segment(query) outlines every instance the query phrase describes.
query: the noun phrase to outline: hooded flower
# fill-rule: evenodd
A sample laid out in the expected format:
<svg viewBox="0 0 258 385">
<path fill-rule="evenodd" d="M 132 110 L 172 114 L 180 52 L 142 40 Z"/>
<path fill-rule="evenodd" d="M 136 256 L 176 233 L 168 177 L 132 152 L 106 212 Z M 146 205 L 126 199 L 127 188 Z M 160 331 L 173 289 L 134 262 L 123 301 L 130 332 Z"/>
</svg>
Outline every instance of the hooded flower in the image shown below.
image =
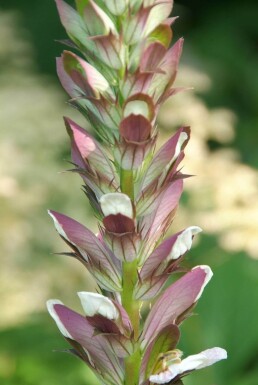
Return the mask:
<svg viewBox="0 0 258 385">
<path fill-rule="evenodd" d="M 135 214 L 135 208 L 131 200 L 128 195 L 121 193 L 109 193 L 102 196 L 99 201 L 103 215 L 104 213 L 103 224 L 105 229 L 102 229 L 102 234 L 106 241 L 108 243 L 114 254 L 119 260 L 126 261 L 132 261 L 137 258 L 141 237 L 136 231 Z"/>
<path fill-rule="evenodd" d="M 82 306 L 84 310 L 86 316 L 102 315 L 104 317 L 110 320 L 114 320 L 118 319 L 119 315 L 118 310 L 110 299 L 102 295 L 97 293 L 83 292 L 79 292 L 78 295 L 81 301 Z"/>
</svg>

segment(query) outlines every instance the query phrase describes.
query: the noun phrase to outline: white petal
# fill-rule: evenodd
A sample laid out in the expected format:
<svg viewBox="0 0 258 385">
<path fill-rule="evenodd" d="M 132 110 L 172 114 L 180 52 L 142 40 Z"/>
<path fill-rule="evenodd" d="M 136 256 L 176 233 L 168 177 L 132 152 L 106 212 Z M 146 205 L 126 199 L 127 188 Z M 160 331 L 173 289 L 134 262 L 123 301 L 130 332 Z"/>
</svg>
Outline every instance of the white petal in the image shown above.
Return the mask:
<svg viewBox="0 0 258 385">
<path fill-rule="evenodd" d="M 119 315 L 118 311 L 112 301 L 108 298 L 102 295 L 97 293 L 85 292 L 79 292 L 78 295 L 79 297 L 86 316 L 93 316 L 97 314 L 102 315 L 102 316 L 111 320 L 118 319 Z"/>
<path fill-rule="evenodd" d="M 132 204 L 130 199 L 126 194 L 120 193 L 109 193 L 101 196 L 100 200 L 99 200 L 104 216 L 120 214 L 121 214 L 128 217 L 133 218 L 133 209 Z"/>
<path fill-rule="evenodd" d="M 201 352 L 200 354 L 192 355 L 190 356 L 181 361 L 180 366 L 180 371 L 179 373 L 181 374 L 187 371 L 198 369 L 199 366 L 203 363 L 204 357 Z M 173 365 L 172 365 L 168 368 L 171 370 L 173 370 Z"/>
<path fill-rule="evenodd" d="M 160 384 L 169 382 L 178 375 L 184 373 L 188 371 L 200 369 L 211 365 L 223 359 L 227 359 L 227 353 L 224 349 L 217 347 L 210 349 L 208 349 L 198 354 L 189 356 L 183 360 L 179 363 L 170 364 L 167 370 L 158 374 L 152 375 L 150 376 L 149 381 L 155 383 Z"/>
<path fill-rule="evenodd" d="M 62 323 L 56 312 L 54 308 L 54 305 L 58 304 L 61 305 L 65 305 L 59 300 L 55 299 L 51 299 L 47 301 L 47 308 L 51 316 L 55 321 L 58 328 L 62 334 L 64 336 L 68 338 L 73 339 L 72 337 L 65 327 Z"/>
<path fill-rule="evenodd" d="M 213 275 L 213 273 L 210 267 L 206 265 L 199 265 L 192 269 L 193 270 L 197 268 L 200 268 L 204 270 L 206 274 L 206 276 L 203 284 L 195 300 L 195 302 L 200 298 L 202 294 L 205 287 L 208 283 L 212 277 Z"/>
<path fill-rule="evenodd" d="M 56 218 L 51 212 L 52 211 L 48 210 L 48 213 L 51 217 L 53 219 L 54 225 L 57 231 L 60 235 L 61 236 L 65 239 L 70 243 L 74 245 L 80 252 L 86 261 L 88 261 L 88 256 L 86 252 L 75 244 L 70 240 L 60 224 Z"/>
<path fill-rule="evenodd" d="M 181 132 L 181 133 L 178 140 L 176 147 L 174 156 L 172 162 L 177 158 L 181 151 L 182 146 L 184 143 L 188 138 L 188 136 L 186 132 Z"/>
<path fill-rule="evenodd" d="M 202 231 L 201 227 L 195 226 L 191 226 L 186 229 L 178 236 L 176 241 L 168 257 L 168 260 L 175 259 L 177 259 L 192 247 L 192 239 L 194 235 Z"/>
<path fill-rule="evenodd" d="M 48 214 L 50 215 L 53 220 L 55 227 L 58 233 L 64 238 L 71 243 L 72 243 L 67 236 L 62 227 L 54 215 L 52 214 L 50 210 L 48 210 Z"/>
<path fill-rule="evenodd" d="M 218 347 L 213 347 L 215 348 L 208 349 L 202 352 L 202 353 L 205 358 L 204 362 L 196 369 L 200 369 L 205 367 L 208 366 L 209 366 L 221 360 L 226 359 L 227 359 L 227 352 L 225 349 Z"/>
<path fill-rule="evenodd" d="M 224 349 L 215 347 L 217 348 L 208 349 L 198 354 L 189 356 L 180 362 L 180 373 L 183 373 L 187 371 L 199 369 L 209 366 L 223 359 L 227 359 L 227 353 Z M 171 370 L 171 367 L 169 367 L 169 370 Z"/>
<path fill-rule="evenodd" d="M 148 105 L 145 101 L 139 100 L 135 100 L 127 103 L 124 109 L 124 110 L 123 114 L 125 118 L 131 114 L 137 115 L 141 115 L 148 119 L 149 115 L 149 109 Z"/>
<path fill-rule="evenodd" d="M 181 151 L 182 146 L 184 142 L 188 139 L 188 136 L 186 132 L 181 132 L 181 134 L 180 134 L 176 145 L 175 152 L 173 157 L 170 161 L 166 166 L 165 168 L 165 172 L 167 172 L 173 163 L 177 158 Z"/>
<path fill-rule="evenodd" d="M 169 370 L 167 370 L 158 374 L 151 375 L 149 379 L 150 382 L 158 384 L 161 384 L 170 382 L 173 378 L 177 376 L 178 372 L 174 371 L 173 373 Z"/>
</svg>

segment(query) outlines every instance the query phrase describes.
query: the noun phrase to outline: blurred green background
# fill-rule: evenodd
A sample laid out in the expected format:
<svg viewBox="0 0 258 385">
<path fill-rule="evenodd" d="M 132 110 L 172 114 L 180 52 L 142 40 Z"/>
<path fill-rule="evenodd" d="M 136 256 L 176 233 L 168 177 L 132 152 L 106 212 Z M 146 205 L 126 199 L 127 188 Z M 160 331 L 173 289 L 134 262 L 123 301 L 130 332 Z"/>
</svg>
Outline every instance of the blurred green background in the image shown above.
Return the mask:
<svg viewBox="0 0 258 385">
<path fill-rule="evenodd" d="M 219 0 L 215 1 L 193 0 L 177 0 L 173 14 L 181 16 L 175 25 L 175 37 L 185 36 L 185 47 L 177 83 L 182 86 L 193 86 L 195 90 L 183 93 L 171 99 L 162 109 L 159 120 L 163 140 L 181 124 L 190 124 L 193 132 L 183 169 L 197 176 L 186 182 L 186 189 L 172 231 L 191 225 L 200 225 L 204 230 L 187 258 L 188 265 L 209 264 L 215 273 L 196 310 L 197 315 L 183 324 L 180 347 L 188 356 L 209 347 L 220 346 L 228 349 L 229 357 L 227 361 L 193 374 L 184 380 L 186 385 L 258 385 L 258 172 L 258 70 L 258 1 Z M 66 213 L 94 229 L 96 224 L 82 191 L 78 177 L 61 171 L 69 169 L 69 142 L 62 123 L 62 115 L 68 115 L 85 126 L 83 119 L 66 105 L 67 98 L 59 86 L 55 72 L 55 59 L 63 48 L 54 40 L 66 37 L 59 21 L 53 0 L 0 0 L 0 154 L 0 210 L 1 226 L 0 239 L 1 249 L 0 294 L 1 311 L 0 324 L 0 385 L 69 385 L 98 384 L 93 376 L 83 364 L 66 354 L 52 351 L 67 346 L 45 310 L 45 301 L 49 298 L 60 298 L 68 305 L 79 310 L 76 291 L 92 290 L 93 284 L 89 276 L 77 262 L 52 254 L 66 249 L 64 244 L 59 240 L 45 211 L 50 208 Z"/>
</svg>

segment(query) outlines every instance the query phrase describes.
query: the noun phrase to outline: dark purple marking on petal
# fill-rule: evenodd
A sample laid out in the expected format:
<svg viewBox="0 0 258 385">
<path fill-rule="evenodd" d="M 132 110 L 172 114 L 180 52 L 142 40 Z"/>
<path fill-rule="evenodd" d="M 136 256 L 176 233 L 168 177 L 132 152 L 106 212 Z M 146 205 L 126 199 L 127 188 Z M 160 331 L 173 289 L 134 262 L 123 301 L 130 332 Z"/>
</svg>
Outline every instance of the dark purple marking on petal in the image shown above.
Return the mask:
<svg viewBox="0 0 258 385">
<path fill-rule="evenodd" d="M 151 124 L 144 116 L 131 114 L 120 122 L 120 133 L 125 140 L 129 142 L 141 143 L 146 141 L 149 137 L 151 132 L 152 127 Z"/>
<path fill-rule="evenodd" d="M 134 220 L 133 219 L 123 215 L 119 213 L 120 214 L 112 215 L 114 214 L 109 215 L 103 219 L 103 223 L 107 231 L 112 233 L 119 234 L 130 233 L 134 232 L 135 228 Z"/>
</svg>

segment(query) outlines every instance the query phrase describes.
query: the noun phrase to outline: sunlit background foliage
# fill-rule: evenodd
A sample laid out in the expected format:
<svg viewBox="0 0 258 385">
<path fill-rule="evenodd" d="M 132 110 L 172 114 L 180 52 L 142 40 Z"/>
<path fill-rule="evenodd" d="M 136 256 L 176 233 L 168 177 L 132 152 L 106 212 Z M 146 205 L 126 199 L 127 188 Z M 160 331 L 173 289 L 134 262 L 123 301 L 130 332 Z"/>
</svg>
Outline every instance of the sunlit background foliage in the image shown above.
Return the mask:
<svg viewBox="0 0 258 385">
<path fill-rule="evenodd" d="M 173 98 L 164 105 L 159 118 L 161 143 L 179 125 L 192 125 L 192 135 L 184 163 L 184 171 L 197 176 L 186 181 L 184 196 L 171 232 L 192 225 L 200 225 L 204 230 L 188 257 L 187 265 L 208 264 L 213 268 L 215 275 L 205 292 L 196 310 L 198 317 L 194 316 L 183 325 L 180 348 L 188 355 L 213 346 L 222 346 L 228 350 L 229 357 L 227 361 L 194 374 L 185 380 L 185 385 L 257 385 L 258 381 L 258 189 L 258 53 L 257 1 L 229 1 L 177 0 L 174 15 L 181 15 L 175 26 L 175 38 L 184 35 L 186 43 L 177 85 L 195 88 Z M 86 124 L 66 103 L 67 98 L 57 81 L 54 58 L 61 52 L 62 46 L 53 40 L 65 38 L 52 0 L 1 0 L 0 5 L 0 187 L 1 249 L 0 294 L 1 311 L 0 324 L 0 383 L 4 385 L 96 385 L 97 381 L 82 363 L 64 353 L 52 352 L 68 347 L 45 310 L 45 299 L 58 297 L 76 309 L 76 291 L 94 290 L 94 283 L 78 263 L 52 253 L 64 251 L 64 246 L 56 234 L 45 210 L 50 208 L 63 212 L 96 229 L 96 223 L 75 175 L 61 172 L 70 168 L 69 142 L 62 123 L 62 115 L 68 115 L 81 124 Z"/>
</svg>

